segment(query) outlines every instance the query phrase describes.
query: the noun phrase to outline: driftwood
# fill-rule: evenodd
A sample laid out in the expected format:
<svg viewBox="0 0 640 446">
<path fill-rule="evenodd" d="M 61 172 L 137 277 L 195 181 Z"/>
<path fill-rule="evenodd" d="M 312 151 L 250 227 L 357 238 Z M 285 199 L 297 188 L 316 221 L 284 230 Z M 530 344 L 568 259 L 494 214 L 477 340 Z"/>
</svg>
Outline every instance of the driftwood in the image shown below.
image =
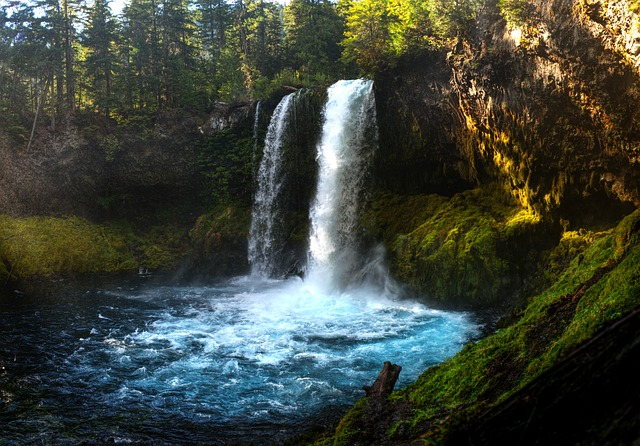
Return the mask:
<svg viewBox="0 0 640 446">
<path fill-rule="evenodd" d="M 391 394 L 399 376 L 402 367 L 396 364 L 392 364 L 388 361 L 386 361 L 379 375 L 376 379 L 372 386 L 362 386 L 366 393 L 366 396 L 378 399 L 383 399 Z"/>
</svg>

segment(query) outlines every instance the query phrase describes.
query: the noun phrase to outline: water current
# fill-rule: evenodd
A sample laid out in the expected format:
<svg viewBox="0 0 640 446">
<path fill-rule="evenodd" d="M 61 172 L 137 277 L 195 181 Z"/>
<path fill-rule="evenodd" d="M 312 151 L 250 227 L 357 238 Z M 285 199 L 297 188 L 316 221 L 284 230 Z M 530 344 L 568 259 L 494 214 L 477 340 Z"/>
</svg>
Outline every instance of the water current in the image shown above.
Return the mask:
<svg viewBox="0 0 640 446">
<path fill-rule="evenodd" d="M 436 311 L 415 302 L 375 297 L 364 289 L 338 294 L 325 292 L 296 278 L 286 281 L 262 281 L 246 276 L 206 286 L 169 286 L 129 283 L 99 287 L 67 286 L 42 294 L 18 295 L 0 300 L 0 444 L 92 444 L 105 442 L 159 444 L 223 444 L 229 442 L 264 444 L 292 435 L 324 411 L 352 404 L 365 394 L 360 388 L 373 382 L 386 359 L 403 366 L 398 386 L 407 385 L 427 368 L 456 353 L 477 329 L 468 314 Z"/>
</svg>

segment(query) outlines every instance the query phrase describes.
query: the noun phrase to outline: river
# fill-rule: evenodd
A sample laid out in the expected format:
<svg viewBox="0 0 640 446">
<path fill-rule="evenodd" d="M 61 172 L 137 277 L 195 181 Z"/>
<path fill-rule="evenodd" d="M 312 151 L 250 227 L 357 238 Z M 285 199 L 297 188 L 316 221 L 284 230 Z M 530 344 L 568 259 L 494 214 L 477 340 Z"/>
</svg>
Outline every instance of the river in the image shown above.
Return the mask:
<svg viewBox="0 0 640 446">
<path fill-rule="evenodd" d="M 139 279 L 93 287 L 87 283 L 59 284 L 44 292 L 17 294 L 0 300 L 0 443 L 4 445 L 104 443 L 143 444 L 223 444 L 231 442 L 266 444 L 280 441 L 319 422 L 324 413 L 338 414 L 364 395 L 362 385 L 371 385 L 386 360 L 403 366 L 398 386 L 409 384 L 424 370 L 454 354 L 478 331 L 470 314 L 432 310 L 414 301 L 395 300 L 369 294 L 366 289 L 340 293 L 326 293 L 297 278 L 279 282 L 240 277 L 204 286 L 163 285 Z"/>
</svg>

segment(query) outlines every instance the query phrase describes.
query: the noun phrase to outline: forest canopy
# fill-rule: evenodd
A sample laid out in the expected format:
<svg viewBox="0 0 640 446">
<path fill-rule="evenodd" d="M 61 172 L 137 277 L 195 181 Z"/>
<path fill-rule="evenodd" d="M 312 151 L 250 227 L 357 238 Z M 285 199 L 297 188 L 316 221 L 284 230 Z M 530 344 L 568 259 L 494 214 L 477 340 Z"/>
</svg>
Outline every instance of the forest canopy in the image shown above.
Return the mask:
<svg viewBox="0 0 640 446">
<path fill-rule="evenodd" d="M 270 0 L 128 0 L 121 13 L 114 15 L 108 0 L 0 0 L 0 121 L 6 129 L 23 126 L 39 114 L 53 117 L 72 110 L 94 111 L 111 118 L 123 120 L 130 116 L 170 108 L 207 109 L 213 101 L 232 101 L 263 97 L 277 86 L 327 84 L 341 77 L 375 73 L 389 66 L 401 55 L 437 48 L 450 39 L 468 34 L 476 13 L 482 5 L 482 0 L 294 0 L 285 5 Z M 527 0 L 502 0 L 512 13 L 527 4 Z"/>
</svg>

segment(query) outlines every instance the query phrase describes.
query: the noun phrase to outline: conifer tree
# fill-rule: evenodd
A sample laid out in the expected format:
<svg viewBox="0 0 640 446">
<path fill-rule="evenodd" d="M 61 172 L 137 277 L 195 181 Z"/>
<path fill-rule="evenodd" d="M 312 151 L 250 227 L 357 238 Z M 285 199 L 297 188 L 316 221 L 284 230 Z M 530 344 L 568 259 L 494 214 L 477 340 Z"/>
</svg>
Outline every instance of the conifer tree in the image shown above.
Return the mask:
<svg viewBox="0 0 640 446">
<path fill-rule="evenodd" d="M 290 56 L 290 65 L 304 72 L 319 75 L 336 75 L 336 62 L 340 59 L 341 51 L 339 44 L 344 31 L 344 24 L 337 12 L 335 5 L 328 0 L 292 0 L 284 9 L 284 21 L 286 28 L 286 42 Z"/>
<path fill-rule="evenodd" d="M 117 60 L 116 53 L 117 23 L 112 15 L 108 0 L 94 0 L 94 4 L 90 11 L 87 24 L 82 41 L 87 53 L 84 63 L 87 80 L 89 94 L 93 101 L 94 105 L 108 117 L 115 104 L 115 100 L 113 96 L 113 72 L 116 68 Z"/>
</svg>

